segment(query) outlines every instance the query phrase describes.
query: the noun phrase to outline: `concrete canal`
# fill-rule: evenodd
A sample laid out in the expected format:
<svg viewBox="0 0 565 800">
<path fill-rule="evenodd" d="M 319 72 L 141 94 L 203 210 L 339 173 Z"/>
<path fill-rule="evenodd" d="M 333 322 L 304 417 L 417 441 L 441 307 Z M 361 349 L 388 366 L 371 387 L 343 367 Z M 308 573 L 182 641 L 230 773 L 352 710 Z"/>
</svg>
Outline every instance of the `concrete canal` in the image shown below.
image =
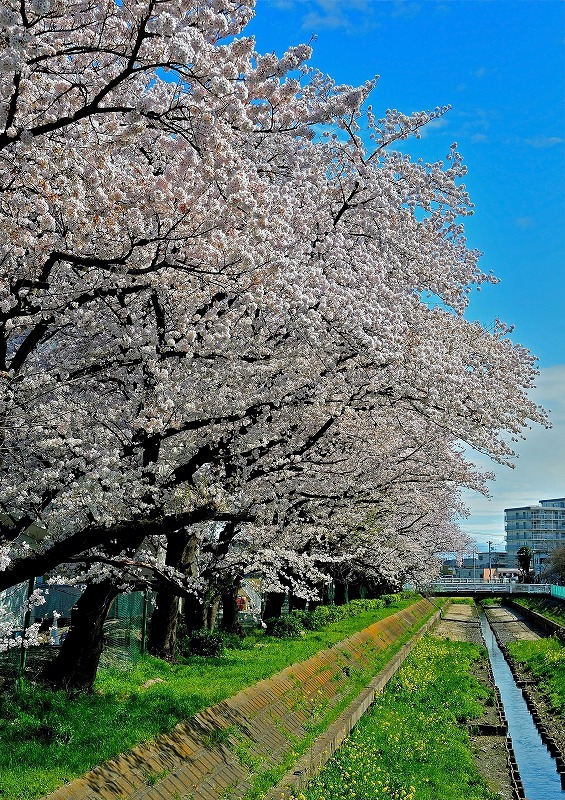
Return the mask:
<svg viewBox="0 0 565 800">
<path fill-rule="evenodd" d="M 511 739 L 527 800 L 563 800 L 564 794 L 555 761 L 542 741 L 527 706 L 521 691 L 516 682 L 500 648 L 485 614 L 481 611 L 481 628 L 490 659 L 495 682 L 498 687 L 508 723 L 508 733 Z"/>
</svg>

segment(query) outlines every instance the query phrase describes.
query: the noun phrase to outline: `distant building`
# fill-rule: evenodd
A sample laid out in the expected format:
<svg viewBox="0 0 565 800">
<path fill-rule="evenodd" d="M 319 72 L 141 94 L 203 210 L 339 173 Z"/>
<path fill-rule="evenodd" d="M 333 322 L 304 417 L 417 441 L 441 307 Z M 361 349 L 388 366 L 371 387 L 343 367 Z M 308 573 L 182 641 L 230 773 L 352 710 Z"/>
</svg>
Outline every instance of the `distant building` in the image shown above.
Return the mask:
<svg viewBox="0 0 565 800">
<path fill-rule="evenodd" d="M 539 505 L 505 509 L 505 525 L 508 561 L 508 566 L 518 566 L 517 551 L 525 545 L 533 551 L 532 567 L 536 576 L 542 571 L 551 551 L 561 545 L 565 545 L 565 498 L 540 500 Z"/>
<path fill-rule="evenodd" d="M 491 552 L 477 552 L 473 555 L 466 555 L 459 561 L 455 559 L 446 559 L 443 563 L 441 574 L 445 576 L 461 579 L 487 580 L 497 578 L 499 570 L 507 567 L 507 555 L 505 551 L 499 551 L 491 550 Z"/>
</svg>

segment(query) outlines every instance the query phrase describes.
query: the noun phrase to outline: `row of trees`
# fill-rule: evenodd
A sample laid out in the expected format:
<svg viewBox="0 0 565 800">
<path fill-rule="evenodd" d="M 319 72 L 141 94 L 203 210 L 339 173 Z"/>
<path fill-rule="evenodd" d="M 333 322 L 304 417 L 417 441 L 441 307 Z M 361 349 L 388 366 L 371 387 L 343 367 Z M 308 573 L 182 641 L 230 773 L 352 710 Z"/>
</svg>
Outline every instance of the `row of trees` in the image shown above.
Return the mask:
<svg viewBox="0 0 565 800">
<path fill-rule="evenodd" d="M 81 612 L 56 665 L 57 681 L 89 685 L 103 618 L 116 592 L 149 584 L 160 591 L 152 648 L 170 656 L 178 596 L 184 596 L 189 624 L 199 627 L 218 596 L 227 608 L 244 573 L 260 572 L 273 593 L 291 590 L 297 597 L 318 597 L 329 577 L 389 587 L 434 568 L 436 551 L 459 549 L 460 487 L 484 490 L 484 478 L 464 456 L 464 443 L 504 463 L 526 424 L 546 418 L 527 396 L 536 374 L 533 356 L 510 341 L 501 322 L 487 330 L 463 317 L 471 287 L 496 280 L 482 272 L 457 220 L 471 213 L 461 158 L 454 145 L 444 162 L 424 164 L 398 152 L 394 146 L 447 109 L 407 116 L 391 109 L 379 120 L 366 102 L 375 82 L 356 88 L 340 86 L 309 67 L 310 47 L 296 46 L 282 56 L 260 55 L 242 32 L 253 11 L 248 3 L 208 0 L 193 6 L 173 0 L 30 0 L 1 0 L 0 13 L 0 354 L 2 436 L 0 554 L 0 590 L 42 573 L 86 583 Z"/>
</svg>

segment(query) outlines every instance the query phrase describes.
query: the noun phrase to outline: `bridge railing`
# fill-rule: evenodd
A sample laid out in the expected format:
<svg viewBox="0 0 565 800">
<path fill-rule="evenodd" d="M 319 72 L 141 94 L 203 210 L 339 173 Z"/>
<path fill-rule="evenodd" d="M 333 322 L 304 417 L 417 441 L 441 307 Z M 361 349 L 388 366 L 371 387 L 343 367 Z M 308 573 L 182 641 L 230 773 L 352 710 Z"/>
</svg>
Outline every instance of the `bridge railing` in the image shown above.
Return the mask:
<svg viewBox="0 0 565 800">
<path fill-rule="evenodd" d="M 551 585 L 551 595 L 556 598 L 565 600 L 565 586 L 555 585 Z"/>
<path fill-rule="evenodd" d="M 550 584 L 523 584 L 515 583 L 513 589 L 513 593 L 526 593 L 551 594 L 551 588 L 552 588 Z"/>
<path fill-rule="evenodd" d="M 565 587 L 553 587 L 549 584 L 523 584 L 515 582 L 481 581 L 474 581 L 471 579 L 461 579 L 459 580 L 450 579 L 433 582 L 426 587 L 426 593 L 437 594 L 455 594 L 459 592 L 478 594 L 504 595 L 509 594 L 553 594 L 552 588 L 564 589 Z"/>
</svg>

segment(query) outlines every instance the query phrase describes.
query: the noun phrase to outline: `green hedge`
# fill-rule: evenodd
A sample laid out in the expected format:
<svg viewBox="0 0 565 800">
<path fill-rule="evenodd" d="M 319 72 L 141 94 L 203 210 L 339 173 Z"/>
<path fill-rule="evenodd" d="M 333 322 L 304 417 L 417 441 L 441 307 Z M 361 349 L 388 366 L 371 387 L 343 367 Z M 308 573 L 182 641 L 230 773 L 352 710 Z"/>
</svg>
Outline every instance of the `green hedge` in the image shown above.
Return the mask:
<svg viewBox="0 0 565 800">
<path fill-rule="evenodd" d="M 363 613 L 379 610 L 400 603 L 400 601 L 417 597 L 416 593 L 405 591 L 394 594 L 387 594 L 375 599 L 356 599 L 342 605 L 319 605 L 312 611 L 295 610 L 285 617 L 265 619 L 267 627 L 266 633 L 277 638 L 295 638 L 301 635 L 306 631 L 317 631 L 332 623 L 342 620 L 355 617 Z"/>
</svg>

